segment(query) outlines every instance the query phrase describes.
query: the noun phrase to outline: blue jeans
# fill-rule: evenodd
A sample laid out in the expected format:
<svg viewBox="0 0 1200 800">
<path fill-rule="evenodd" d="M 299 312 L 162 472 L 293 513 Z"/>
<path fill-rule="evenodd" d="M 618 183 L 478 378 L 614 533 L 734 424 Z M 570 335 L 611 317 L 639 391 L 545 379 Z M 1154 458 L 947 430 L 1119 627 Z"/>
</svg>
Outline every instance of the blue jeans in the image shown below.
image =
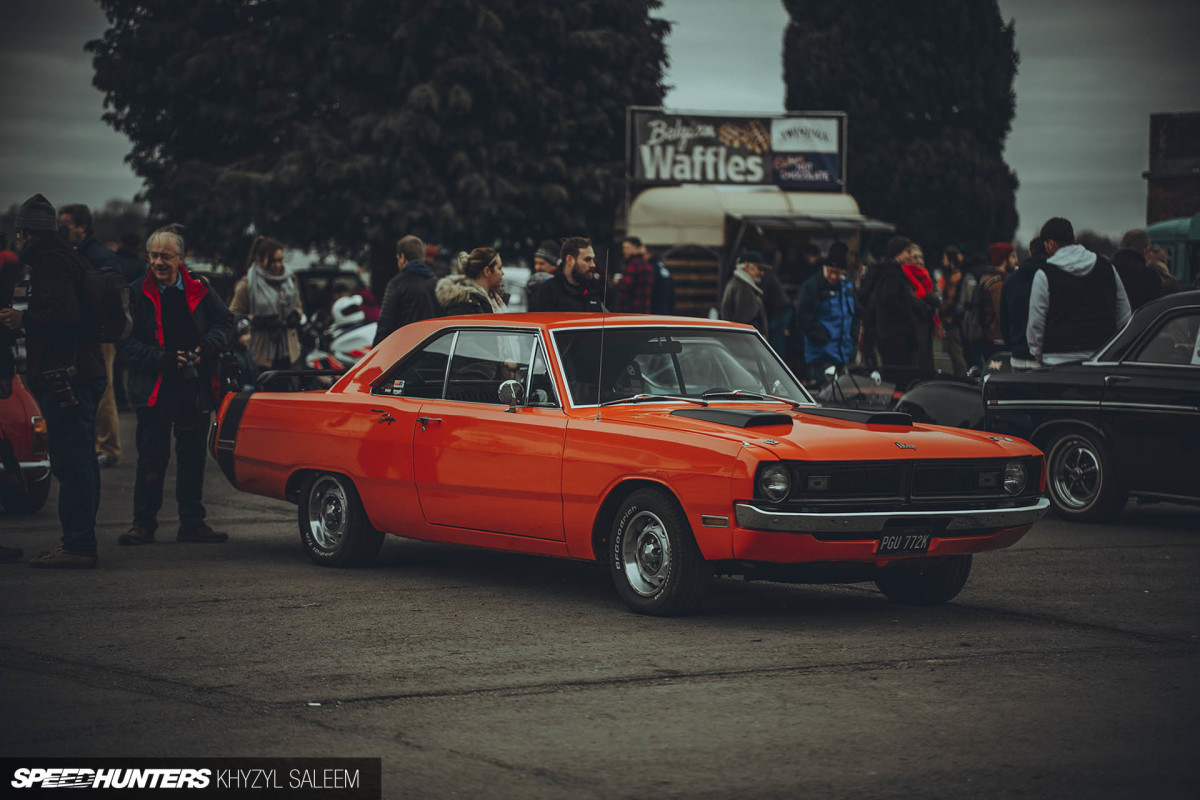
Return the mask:
<svg viewBox="0 0 1200 800">
<path fill-rule="evenodd" d="M 157 529 L 157 515 L 162 506 L 165 475 L 170 460 L 172 431 L 176 442 L 177 468 L 175 493 L 181 525 L 196 526 L 203 522 L 206 513 L 202 498 L 209 414 L 184 413 L 176 402 L 161 399 L 155 407 L 138 407 L 136 440 L 138 456 L 134 498 L 134 525 L 152 533 Z"/>
<path fill-rule="evenodd" d="M 95 451 L 97 407 L 107 385 L 106 377 L 90 379 L 72 379 L 70 383 L 78 404 L 70 408 L 60 408 L 52 388 L 41 385 L 34 392 L 47 426 L 48 450 L 52 473 L 59 480 L 58 511 L 63 530 L 61 542 L 64 550 L 79 555 L 96 556 L 95 522 L 100 494 L 100 473 Z"/>
</svg>

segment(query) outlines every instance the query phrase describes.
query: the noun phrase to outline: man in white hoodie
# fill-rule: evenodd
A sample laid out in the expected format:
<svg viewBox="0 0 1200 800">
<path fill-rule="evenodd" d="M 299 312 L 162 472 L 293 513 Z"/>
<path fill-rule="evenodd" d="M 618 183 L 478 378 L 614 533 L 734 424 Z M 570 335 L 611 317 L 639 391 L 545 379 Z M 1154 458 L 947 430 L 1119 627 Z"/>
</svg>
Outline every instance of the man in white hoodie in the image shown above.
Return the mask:
<svg viewBox="0 0 1200 800">
<path fill-rule="evenodd" d="M 1127 323 L 1131 315 L 1129 300 L 1115 269 L 1108 260 L 1076 243 L 1072 224 L 1064 218 L 1053 218 L 1045 223 L 1040 234 L 1048 256 L 1046 266 L 1033 278 L 1026 334 L 1032 358 L 1045 366 L 1085 360 Z"/>
</svg>

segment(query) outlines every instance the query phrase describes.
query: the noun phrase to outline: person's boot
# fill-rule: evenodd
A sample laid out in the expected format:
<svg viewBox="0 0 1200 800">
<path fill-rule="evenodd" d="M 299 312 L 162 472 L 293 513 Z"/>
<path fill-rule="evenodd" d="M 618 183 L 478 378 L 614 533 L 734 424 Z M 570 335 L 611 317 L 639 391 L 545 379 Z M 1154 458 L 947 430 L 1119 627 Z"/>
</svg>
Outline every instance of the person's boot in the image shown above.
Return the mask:
<svg viewBox="0 0 1200 800">
<path fill-rule="evenodd" d="M 60 547 L 53 551 L 47 552 L 29 560 L 29 566 L 37 568 L 65 568 L 84 569 L 95 568 L 98 560 L 96 556 L 88 556 L 72 553 Z"/>
<path fill-rule="evenodd" d="M 118 540 L 118 544 L 123 545 L 135 545 L 150 544 L 155 542 L 155 536 L 153 531 L 149 531 L 137 525 L 133 525 L 129 531 L 119 536 Z"/>
<path fill-rule="evenodd" d="M 214 530 L 204 522 L 189 524 L 181 522 L 177 535 L 177 541 L 187 543 L 221 543 L 227 541 L 228 537 L 227 533 Z"/>
<path fill-rule="evenodd" d="M 23 555 L 23 551 L 19 548 L 15 548 L 0 546 L 0 563 L 17 563 Z"/>
</svg>

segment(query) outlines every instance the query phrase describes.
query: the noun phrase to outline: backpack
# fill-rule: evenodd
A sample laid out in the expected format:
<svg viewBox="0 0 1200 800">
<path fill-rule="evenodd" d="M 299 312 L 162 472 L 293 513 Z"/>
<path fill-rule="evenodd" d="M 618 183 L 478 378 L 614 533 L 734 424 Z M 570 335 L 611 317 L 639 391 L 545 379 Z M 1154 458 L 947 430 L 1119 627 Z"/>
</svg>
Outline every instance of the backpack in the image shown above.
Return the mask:
<svg viewBox="0 0 1200 800">
<path fill-rule="evenodd" d="M 653 278 L 651 302 L 651 313 L 669 315 L 674 313 L 674 293 L 673 280 L 669 271 L 663 262 L 656 258 L 650 264 L 653 274 Z"/>
<path fill-rule="evenodd" d="M 87 268 L 84 273 L 81 296 L 83 320 L 88 329 L 100 342 L 115 343 L 126 339 L 131 335 L 133 323 L 130 311 L 130 285 L 123 275 L 109 266 L 96 269 Z"/>
</svg>

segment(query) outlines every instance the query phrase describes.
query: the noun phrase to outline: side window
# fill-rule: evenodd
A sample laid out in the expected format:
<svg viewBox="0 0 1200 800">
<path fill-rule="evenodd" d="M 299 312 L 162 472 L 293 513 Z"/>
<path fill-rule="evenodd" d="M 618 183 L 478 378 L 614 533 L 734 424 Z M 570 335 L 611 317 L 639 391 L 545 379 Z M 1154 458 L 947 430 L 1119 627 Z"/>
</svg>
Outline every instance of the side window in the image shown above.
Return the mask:
<svg viewBox="0 0 1200 800">
<path fill-rule="evenodd" d="M 454 333 L 450 332 L 439 337 L 403 361 L 373 387 L 371 394 L 436 399 L 441 397 L 450 353 L 454 340 Z"/>
<path fill-rule="evenodd" d="M 1163 323 L 1142 348 L 1133 361 L 1137 363 L 1146 363 L 1176 365 L 1200 365 L 1200 313 L 1191 313 L 1176 316 Z"/>
<path fill-rule="evenodd" d="M 530 373 L 530 381 L 527 387 L 527 405 L 542 407 L 559 407 L 554 385 L 542 347 L 538 345 Z"/>
<path fill-rule="evenodd" d="M 500 404 L 499 387 L 504 381 L 513 379 L 528 387 L 529 366 L 537 336 L 531 333 L 477 330 L 460 332 L 451 363 L 445 399 L 479 403 Z"/>
</svg>

